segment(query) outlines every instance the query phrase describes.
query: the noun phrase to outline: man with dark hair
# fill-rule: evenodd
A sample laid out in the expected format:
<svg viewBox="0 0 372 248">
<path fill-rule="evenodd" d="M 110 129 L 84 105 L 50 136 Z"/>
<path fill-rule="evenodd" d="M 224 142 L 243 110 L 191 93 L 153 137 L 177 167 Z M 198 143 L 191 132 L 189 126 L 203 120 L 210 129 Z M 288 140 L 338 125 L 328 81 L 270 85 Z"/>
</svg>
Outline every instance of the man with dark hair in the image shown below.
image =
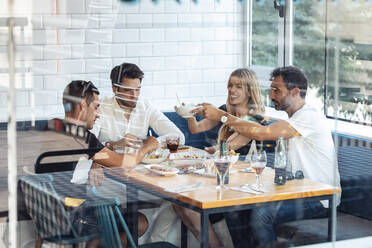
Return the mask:
<svg viewBox="0 0 372 248">
<path fill-rule="evenodd" d="M 272 81 L 274 78 L 278 77 L 282 77 L 283 81 L 289 91 L 295 88 L 299 88 L 300 90 L 300 95 L 304 100 L 306 95 L 308 84 L 306 76 L 299 68 L 293 66 L 290 66 L 286 67 L 281 67 L 277 68 L 273 71 L 272 71 L 270 79 Z"/>
<path fill-rule="evenodd" d="M 146 137 L 150 127 L 159 135 L 158 140 L 159 144 L 164 145 L 167 135 L 176 135 L 180 137 L 180 144 L 184 144 L 185 139 L 183 133 L 161 112 L 157 109 L 148 101 L 141 101 L 138 99 L 140 94 L 141 84 L 144 74 L 137 65 L 129 63 L 124 63 L 113 68 L 110 75 L 114 97 L 108 98 L 104 98 L 101 103 L 100 112 L 100 117 L 96 122 L 92 131 L 98 139 L 108 147 L 112 149 L 116 146 L 136 146 L 137 143 Z"/>
<path fill-rule="evenodd" d="M 83 126 L 90 130 L 93 126 L 96 119 L 98 117 L 97 110 L 99 106 L 99 101 L 98 97 L 99 93 L 98 89 L 92 84 L 94 83 L 81 80 L 73 81 L 66 86 L 63 95 L 63 103 L 65 111 L 65 122 L 79 126 Z M 121 167 L 124 174 L 134 168 L 143 158 L 146 154 L 151 152 L 158 147 L 158 143 L 156 139 L 151 136 L 144 139 L 143 146 L 139 147 L 136 153 L 128 154 L 119 154 L 112 151 L 101 144 L 97 139 L 94 134 L 90 134 L 90 142 L 89 146 L 92 148 L 99 148 L 100 150 L 92 156 L 93 163 L 92 168 L 96 170 L 90 170 L 90 182 L 95 181 L 94 178 L 101 179 L 102 181 L 103 172 L 98 168 L 107 167 Z M 145 216 L 143 214 L 139 214 L 139 235 L 142 235 L 148 229 L 148 223 Z M 98 247 L 100 241 L 96 239 L 88 242 L 87 247 Z M 126 243 L 125 233 L 123 232 L 120 234 L 124 247 Z"/>
<path fill-rule="evenodd" d="M 288 154 L 293 173 L 301 169 L 305 178 L 340 187 L 340 180 L 333 142 L 330 127 L 324 115 L 309 105 L 305 101 L 307 86 L 307 79 L 305 75 L 299 68 L 292 66 L 276 68 L 271 74 L 271 90 L 270 97 L 274 104 L 276 110 L 284 110 L 289 116 L 289 120 L 280 120 L 267 126 L 263 126 L 257 123 L 241 120 L 234 116 L 226 114 L 228 120 L 227 124 L 235 131 L 254 140 L 276 140 L 282 137 L 288 141 Z M 240 242 L 235 240 L 236 247 L 246 247 L 249 241 L 244 239 L 252 236 L 257 245 L 266 245 L 276 240 L 275 225 L 299 219 L 322 217 L 327 217 L 328 201 L 315 201 L 295 204 L 286 202 L 274 203 L 266 207 L 255 208 L 248 212 L 234 213 L 226 216 L 228 223 L 234 223 L 229 226 L 231 232 L 235 225 L 243 220 L 248 220 L 252 235 L 240 235 Z M 212 119 L 218 120 L 222 117 L 219 112 L 210 112 L 206 117 Z M 336 197 L 336 205 L 340 203 L 340 193 Z"/>
<path fill-rule="evenodd" d="M 85 126 L 88 130 L 92 129 L 95 121 L 98 116 L 97 111 L 100 104 L 98 98 L 99 92 L 92 82 L 88 82 L 80 80 L 78 81 L 73 81 L 69 84 L 66 87 L 63 94 L 63 102 L 65 110 L 65 121 L 71 123 L 82 126 Z M 97 148 L 103 148 L 93 156 L 93 160 L 103 165 L 111 167 L 124 166 L 123 168 L 130 170 L 142 160 L 145 155 L 158 147 L 158 143 L 155 138 L 150 136 L 145 139 L 144 146 L 140 148 L 136 155 L 128 154 L 124 155 L 118 154 L 104 147 L 99 141 L 94 141 L 97 139 L 92 133 L 90 138 L 91 142 L 97 144 Z"/>
</svg>

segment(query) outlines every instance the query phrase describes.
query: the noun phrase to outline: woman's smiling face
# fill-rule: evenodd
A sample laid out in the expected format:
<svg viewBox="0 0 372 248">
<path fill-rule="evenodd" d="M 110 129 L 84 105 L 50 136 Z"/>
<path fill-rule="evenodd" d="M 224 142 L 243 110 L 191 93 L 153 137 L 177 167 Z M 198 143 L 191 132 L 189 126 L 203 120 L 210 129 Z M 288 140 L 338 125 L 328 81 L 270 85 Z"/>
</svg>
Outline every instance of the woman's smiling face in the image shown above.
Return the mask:
<svg viewBox="0 0 372 248">
<path fill-rule="evenodd" d="M 249 101 L 250 96 L 243 86 L 239 77 L 233 76 L 231 76 L 229 80 L 227 89 L 228 89 L 228 103 L 234 106 L 247 106 Z"/>
</svg>

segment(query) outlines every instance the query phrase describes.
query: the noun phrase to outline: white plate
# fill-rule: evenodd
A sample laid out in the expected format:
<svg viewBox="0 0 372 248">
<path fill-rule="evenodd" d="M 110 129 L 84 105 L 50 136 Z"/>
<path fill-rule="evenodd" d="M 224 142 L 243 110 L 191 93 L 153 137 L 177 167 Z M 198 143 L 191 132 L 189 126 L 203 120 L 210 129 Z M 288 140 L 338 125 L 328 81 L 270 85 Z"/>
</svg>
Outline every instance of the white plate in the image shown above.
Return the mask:
<svg viewBox="0 0 372 248">
<path fill-rule="evenodd" d="M 169 159 L 172 160 L 202 160 L 210 156 L 206 151 L 189 151 L 185 152 L 171 153 Z"/>
<path fill-rule="evenodd" d="M 204 161 L 201 159 L 176 159 L 178 160 L 173 160 L 172 163 L 176 165 L 195 165 L 199 163 L 201 164 Z"/>
<path fill-rule="evenodd" d="M 156 150 L 160 153 L 160 157 L 158 158 L 150 158 L 148 157 L 154 154 L 154 152 L 151 153 L 146 155 L 143 159 L 142 162 L 146 164 L 158 164 L 166 160 L 170 152 L 169 153 L 169 149 L 160 149 Z"/>
<path fill-rule="evenodd" d="M 175 175 L 180 171 L 176 168 L 163 165 L 155 164 L 146 164 L 148 165 L 144 165 L 144 167 L 152 172 L 153 172 L 159 175 L 166 176 L 173 176 Z M 155 169 L 154 167 L 164 169 L 165 171 Z"/>
<path fill-rule="evenodd" d="M 194 173 L 202 176 L 211 177 L 216 177 L 217 175 L 218 174 L 211 173 L 207 173 L 205 172 L 205 168 L 201 168 L 203 169 L 195 170 Z M 237 172 L 237 170 L 234 170 L 230 169 L 230 174 L 233 174 Z"/>
</svg>

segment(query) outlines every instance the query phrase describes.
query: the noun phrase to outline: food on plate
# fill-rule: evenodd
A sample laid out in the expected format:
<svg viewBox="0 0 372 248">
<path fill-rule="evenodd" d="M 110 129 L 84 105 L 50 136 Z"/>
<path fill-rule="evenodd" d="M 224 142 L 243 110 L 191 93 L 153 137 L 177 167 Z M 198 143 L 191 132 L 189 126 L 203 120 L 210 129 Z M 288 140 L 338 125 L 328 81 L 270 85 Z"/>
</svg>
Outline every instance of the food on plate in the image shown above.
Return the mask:
<svg viewBox="0 0 372 248">
<path fill-rule="evenodd" d="M 163 167 L 161 166 L 154 165 L 150 167 L 153 171 L 154 170 L 162 172 L 173 172 L 173 170 L 174 169 L 170 168 Z"/>
<path fill-rule="evenodd" d="M 162 157 L 162 154 L 150 154 L 146 156 L 148 159 L 157 159 Z"/>
<path fill-rule="evenodd" d="M 203 155 L 191 154 L 189 155 L 184 155 L 183 158 L 186 159 L 202 159 L 205 157 Z"/>
<path fill-rule="evenodd" d="M 183 172 L 187 173 L 191 173 L 195 171 L 196 170 L 203 168 L 203 164 L 201 163 L 196 163 L 191 165 L 189 164 L 180 164 L 176 166 L 179 169 L 183 170 Z"/>
<path fill-rule="evenodd" d="M 232 148 L 229 152 L 229 155 L 232 156 L 239 156 L 239 153 L 236 153 Z"/>
</svg>

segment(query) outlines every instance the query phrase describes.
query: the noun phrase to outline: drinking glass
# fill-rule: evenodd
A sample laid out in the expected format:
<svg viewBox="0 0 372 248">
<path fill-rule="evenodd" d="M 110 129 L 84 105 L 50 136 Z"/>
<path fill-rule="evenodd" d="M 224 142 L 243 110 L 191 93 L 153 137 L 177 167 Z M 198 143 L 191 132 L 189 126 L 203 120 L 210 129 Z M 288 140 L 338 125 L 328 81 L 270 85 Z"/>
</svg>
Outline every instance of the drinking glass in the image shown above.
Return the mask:
<svg viewBox="0 0 372 248">
<path fill-rule="evenodd" d="M 166 138 L 166 140 L 167 148 L 169 149 L 171 153 L 173 153 L 177 152 L 177 151 L 179 144 L 180 138 L 179 136 L 171 135 Z"/>
<path fill-rule="evenodd" d="M 216 169 L 219 178 L 220 184 L 216 188 L 220 190 L 224 189 L 224 183 L 226 174 L 229 169 L 231 165 L 231 162 L 229 158 L 227 157 L 223 157 L 225 158 L 215 158 L 214 161 L 214 165 Z"/>
<path fill-rule="evenodd" d="M 256 183 L 252 185 L 253 188 L 258 189 L 264 185 L 260 183 L 260 176 L 266 166 L 267 162 L 267 158 L 266 153 L 264 150 L 261 150 L 256 153 L 253 153 L 251 157 L 251 166 L 256 176 Z"/>
</svg>

